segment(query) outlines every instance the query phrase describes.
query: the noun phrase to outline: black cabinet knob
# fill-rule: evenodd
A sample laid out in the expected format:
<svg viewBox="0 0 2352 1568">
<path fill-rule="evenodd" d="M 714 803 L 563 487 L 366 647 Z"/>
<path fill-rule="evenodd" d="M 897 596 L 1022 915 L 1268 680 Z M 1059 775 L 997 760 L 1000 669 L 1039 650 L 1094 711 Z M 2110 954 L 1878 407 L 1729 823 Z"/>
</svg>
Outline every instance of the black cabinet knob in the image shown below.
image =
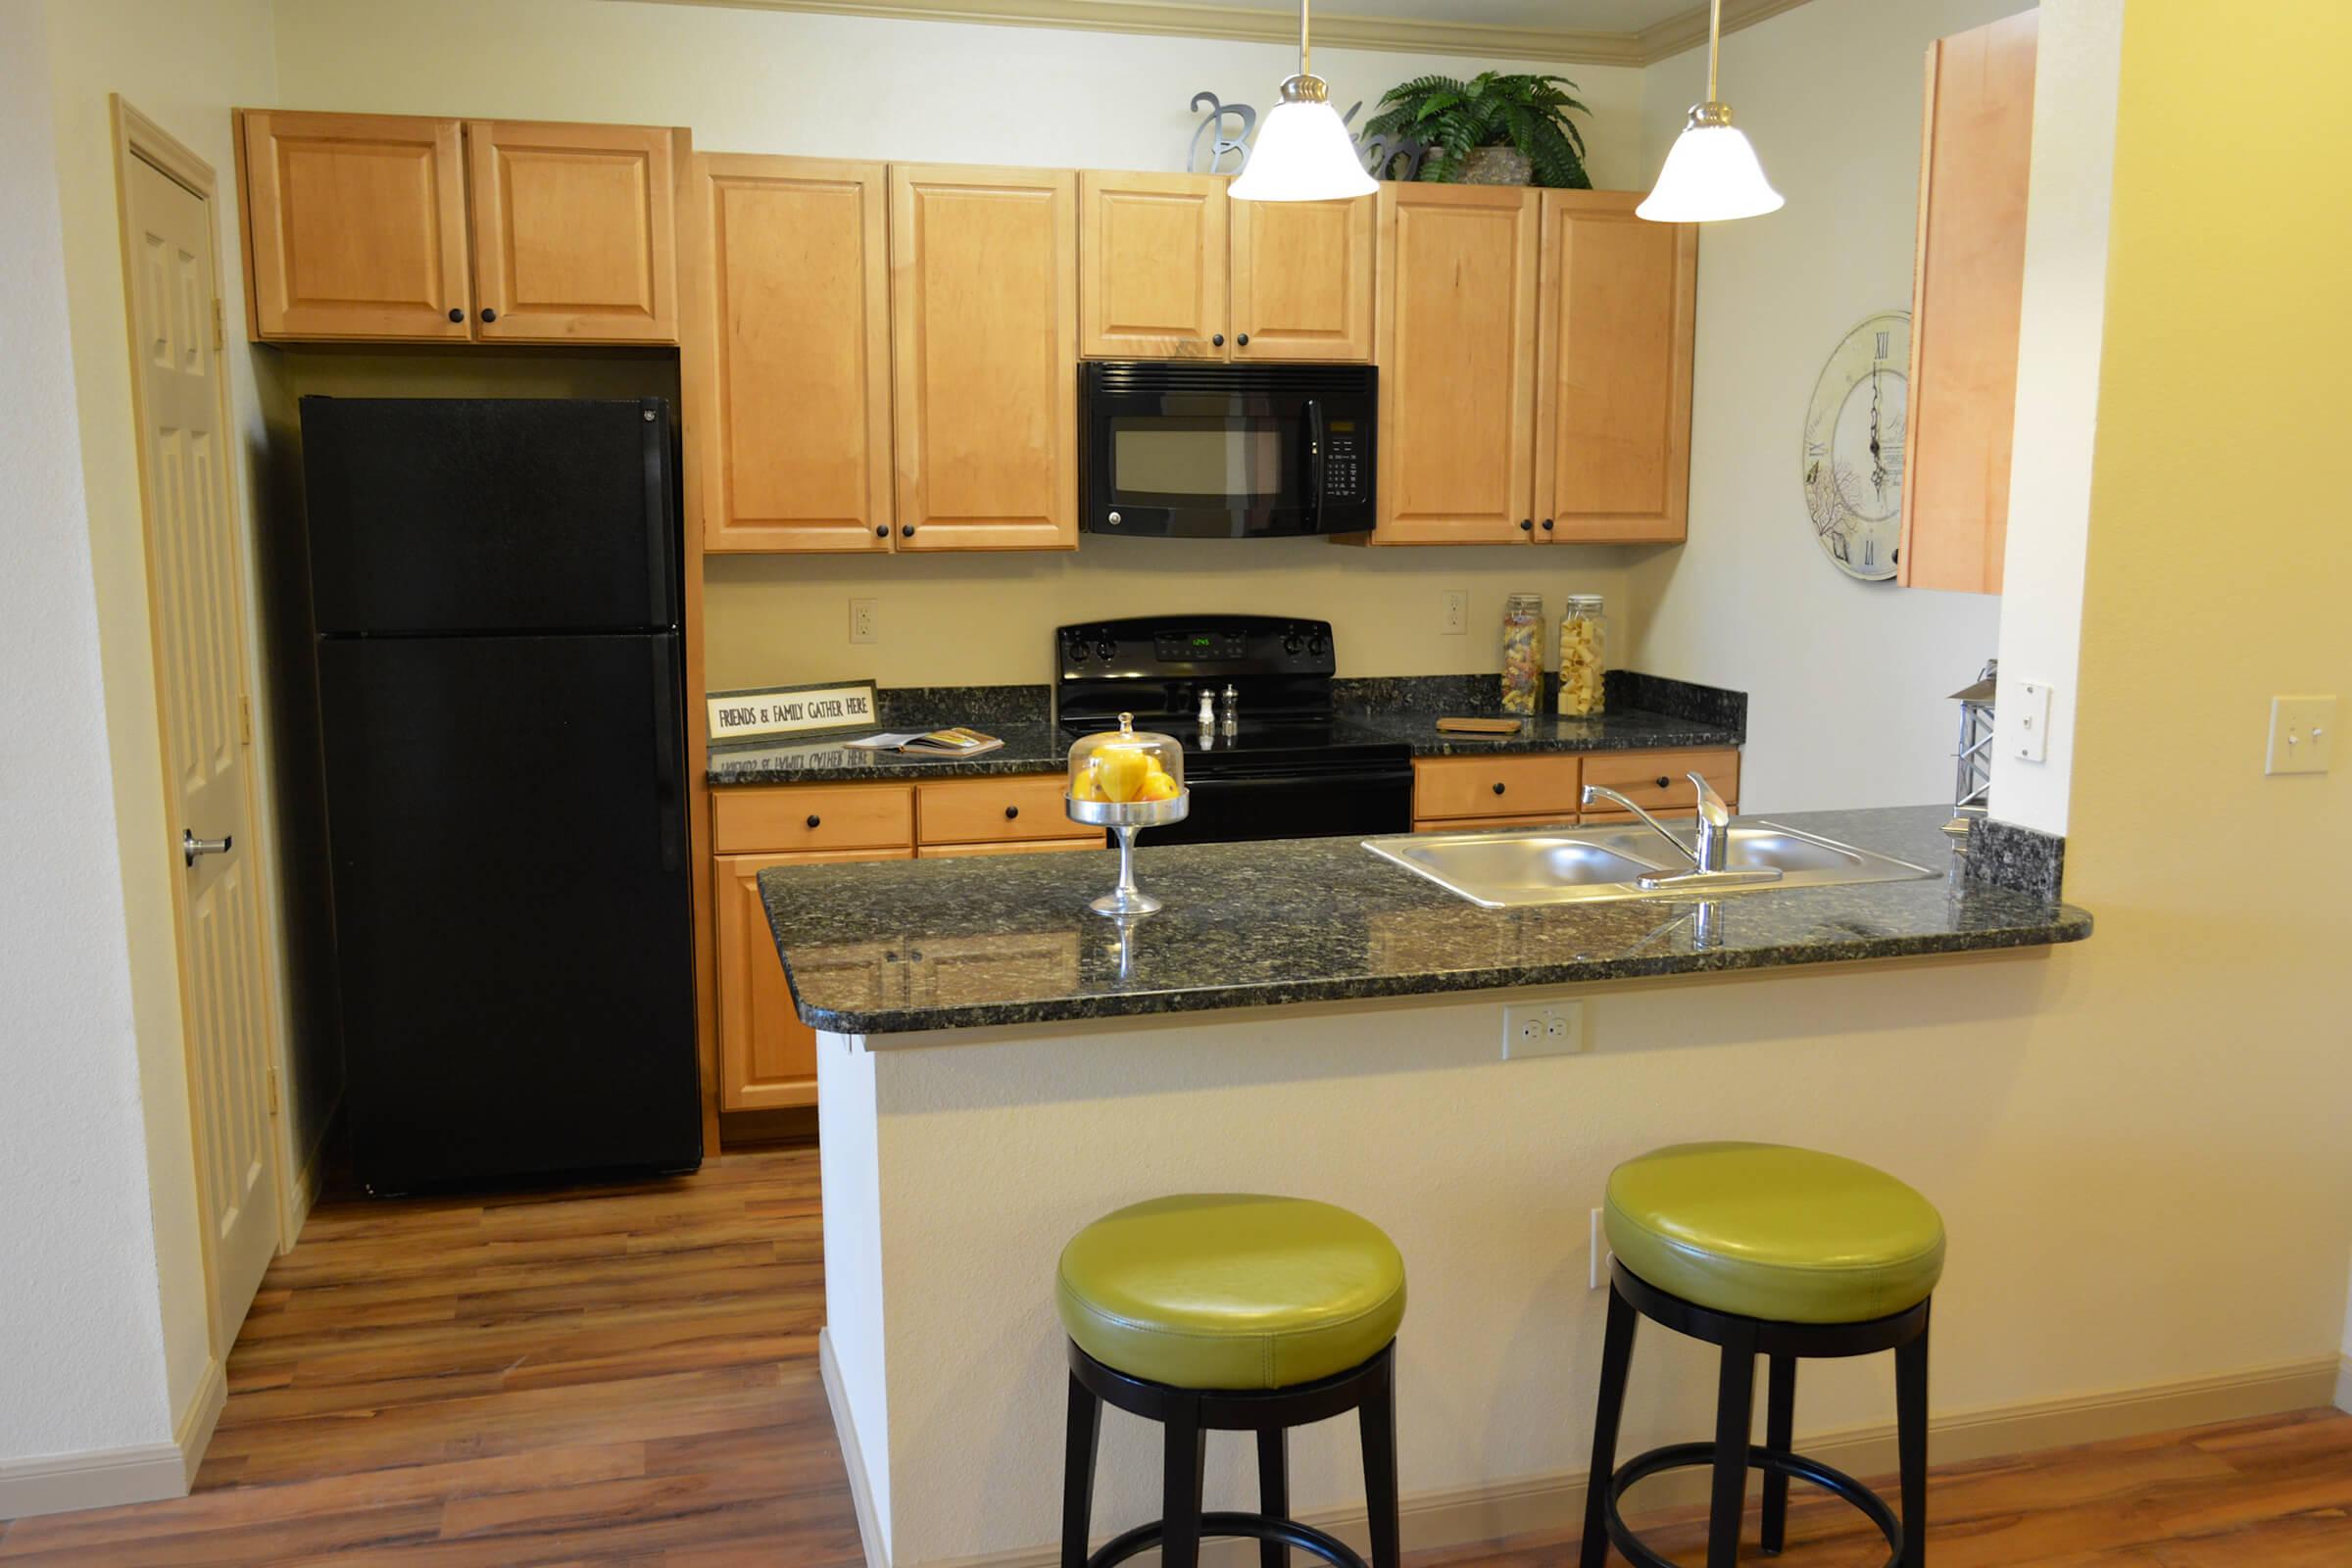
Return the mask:
<svg viewBox="0 0 2352 1568">
<path fill-rule="evenodd" d="M 889 534 L 889 527 L 886 525 L 877 525 L 875 529 L 876 536 L 879 538 L 887 538 Z"/>
<path fill-rule="evenodd" d="M 1007 806 L 1004 809 L 1004 815 L 1007 820 L 1012 820 L 1017 818 L 1019 814 L 1019 809 L 1017 806 Z"/>
<path fill-rule="evenodd" d="M 1216 333 L 1212 335 L 1212 346 L 1223 346 L 1225 341 L 1224 333 Z"/>
<path fill-rule="evenodd" d="M 494 322 L 497 318 L 497 311 L 493 308 L 485 308 L 480 312 L 481 319 L 485 322 Z"/>
<path fill-rule="evenodd" d="M 1553 531 L 1554 527 L 1554 519 L 1548 518 L 1543 520 L 1541 525 L 1544 530 L 1547 532 Z"/>
<path fill-rule="evenodd" d="M 818 814 L 810 813 L 806 819 L 807 827 L 812 830 L 820 826 L 821 819 Z"/>
<path fill-rule="evenodd" d="M 1505 783 L 1497 781 L 1492 787 L 1494 794 L 1498 797 L 1503 795 L 1506 791 L 1506 787 Z"/>
<path fill-rule="evenodd" d="M 1534 527 L 1533 519 L 1522 519 L 1519 525 L 1523 531 L 1532 532 Z"/>
<path fill-rule="evenodd" d="M 1247 346 L 1250 341 L 1250 335 L 1245 332 L 1239 334 L 1237 338 L 1237 346 Z"/>
<path fill-rule="evenodd" d="M 1661 775 L 1656 778 L 1655 783 L 1656 787 L 1662 790 L 1669 788 L 1671 782 L 1669 776 Z"/>
<path fill-rule="evenodd" d="M 453 308 L 448 309 L 447 316 L 449 320 L 454 323 L 462 322 L 466 317 L 462 308 Z"/>
<path fill-rule="evenodd" d="M 915 531 L 915 526 L 911 524 L 903 524 L 900 531 L 903 537 L 911 537 Z"/>
</svg>

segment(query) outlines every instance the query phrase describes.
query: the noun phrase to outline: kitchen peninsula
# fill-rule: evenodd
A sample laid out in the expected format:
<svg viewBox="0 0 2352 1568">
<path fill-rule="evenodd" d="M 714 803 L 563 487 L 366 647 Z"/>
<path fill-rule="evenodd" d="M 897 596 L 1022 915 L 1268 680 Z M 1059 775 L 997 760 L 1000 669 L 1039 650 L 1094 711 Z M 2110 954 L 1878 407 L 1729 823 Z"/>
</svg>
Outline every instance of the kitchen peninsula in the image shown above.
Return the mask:
<svg viewBox="0 0 2352 1568">
<path fill-rule="evenodd" d="M 2054 965 L 2031 960 L 2090 933 L 2083 911 L 1972 877 L 1941 832 L 1942 808 L 1774 816 L 1771 820 L 1934 868 L 1918 880 L 1503 909 L 1480 907 L 1369 853 L 1352 838 L 1144 848 L 1138 875 L 1167 907 L 1119 923 L 1085 908 L 1110 873 L 1104 854 L 774 868 L 758 877 L 775 945 L 817 1042 L 826 1236 L 827 1377 L 847 1458 L 888 1560 L 901 1566 L 1041 1548 L 1055 1536 L 1063 1375 L 1052 1287 L 1057 1250 L 1077 1228 L 1117 1205 L 1171 1192 L 1255 1189 L 1324 1199 L 1366 1214 L 1407 1256 L 1413 1296 L 1398 1347 L 1405 1492 L 1477 1497 L 1572 1484 L 1599 1326 L 1589 1217 L 1610 1165 L 1635 1151 L 1687 1138 L 1774 1135 L 1792 1107 L 1848 1106 L 1839 1147 L 1903 1159 L 1870 1107 L 1937 1094 L 1948 1052 L 1833 1059 L 1838 1037 L 1864 1031 L 1951 1035 L 2037 1006 Z M 1297 1436 L 1291 1493 L 1299 1517 L 1347 1529 L 1357 1491 L 1345 1424 Z M 1158 1457 L 1152 1435 L 1115 1423 L 1106 1431 L 1095 1519 L 1100 1532 L 1155 1515 Z M 1506 1059 L 1505 1004 L 1572 1004 L 1566 1055 Z M 1703 1378 L 1647 1389 L 1647 1418 L 1702 1427 Z M 1807 1420 L 1866 1419 L 1871 1399 L 1825 1376 Z M 1210 1497 L 1253 1496 L 1235 1452 L 1211 1447 Z"/>
</svg>

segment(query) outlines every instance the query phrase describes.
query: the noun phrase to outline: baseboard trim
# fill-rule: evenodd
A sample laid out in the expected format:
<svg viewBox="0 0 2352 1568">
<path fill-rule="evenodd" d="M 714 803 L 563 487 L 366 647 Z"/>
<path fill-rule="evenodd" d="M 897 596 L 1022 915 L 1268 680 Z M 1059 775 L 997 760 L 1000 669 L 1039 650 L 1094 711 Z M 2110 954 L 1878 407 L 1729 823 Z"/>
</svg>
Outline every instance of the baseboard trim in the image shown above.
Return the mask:
<svg viewBox="0 0 2352 1568">
<path fill-rule="evenodd" d="M 1936 1464 L 1955 1463 L 2311 1408 L 2352 1393 L 2352 1356 L 2290 1363 L 2206 1378 L 1950 1413 L 1932 1421 L 1931 1454 Z M 1427 1550 L 1522 1535 L 1571 1531 L 1581 1524 L 1588 1484 L 1583 1472 L 1535 1476 L 1406 1497 L 1399 1531 L 1406 1551 Z M 1895 1469 L 1895 1433 L 1888 1423 L 1798 1437 L 1799 1449 L 1841 1470 L 1867 1477 Z M 1644 1509 L 1703 1502 L 1709 1481 L 1704 1471 L 1672 1472 L 1644 1484 Z M 1052 1546 L 929 1562 L 923 1568 L 1056 1568 L 1059 1558 Z M 1310 1511 L 1301 1520 L 1330 1532 L 1360 1550 L 1369 1549 L 1364 1510 L 1359 1506 Z M 1204 1543 L 1200 1568 L 1249 1568 L 1257 1562 L 1257 1544 L 1242 1541 Z M 868 1568 L 891 1568 L 874 1553 L 872 1534 L 866 1534 Z M 851 1464 L 854 1492 L 861 1483 L 855 1460 Z M 1155 1563 L 1155 1553 L 1144 1553 L 1135 1562 Z"/>
<path fill-rule="evenodd" d="M 83 1509 L 161 1500 L 184 1495 L 187 1491 L 182 1450 L 173 1443 L 154 1443 L 68 1454 L 0 1460 L 0 1521 Z"/>
<path fill-rule="evenodd" d="M 182 1477 L 181 1495 L 191 1490 L 203 1457 L 225 1405 L 226 1393 L 223 1359 L 210 1356 L 204 1374 L 174 1427 L 174 1446 L 181 1458 Z"/>
<path fill-rule="evenodd" d="M 867 1568 L 891 1568 L 879 1527 L 872 1493 L 829 1328 L 823 1328 L 818 1335 L 818 1359 L 821 1380 L 849 1481 L 859 1537 Z"/>
<path fill-rule="evenodd" d="M 2340 1360 L 2335 1379 L 2332 1403 L 2338 1409 L 2352 1414 L 2352 1353 L 2346 1353 Z"/>
</svg>

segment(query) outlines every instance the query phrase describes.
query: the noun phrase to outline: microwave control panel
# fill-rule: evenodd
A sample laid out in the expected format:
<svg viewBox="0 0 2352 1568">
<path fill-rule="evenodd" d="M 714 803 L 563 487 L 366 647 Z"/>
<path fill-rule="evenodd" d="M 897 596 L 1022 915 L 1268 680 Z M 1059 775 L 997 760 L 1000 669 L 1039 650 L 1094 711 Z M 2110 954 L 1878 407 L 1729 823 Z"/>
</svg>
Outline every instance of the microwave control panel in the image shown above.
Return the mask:
<svg viewBox="0 0 2352 1568">
<path fill-rule="evenodd" d="M 1363 442 L 1353 419 L 1338 419 L 1330 422 L 1324 437 L 1324 498 L 1331 501 L 1361 502 L 1367 495 L 1364 472 Z"/>
</svg>

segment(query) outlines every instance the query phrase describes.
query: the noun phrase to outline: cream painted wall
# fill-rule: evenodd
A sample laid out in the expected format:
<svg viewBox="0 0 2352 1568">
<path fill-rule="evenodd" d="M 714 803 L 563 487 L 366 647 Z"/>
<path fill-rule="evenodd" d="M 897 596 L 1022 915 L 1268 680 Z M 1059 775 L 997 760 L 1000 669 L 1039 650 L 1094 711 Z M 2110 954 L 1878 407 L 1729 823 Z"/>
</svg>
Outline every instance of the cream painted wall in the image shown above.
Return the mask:
<svg viewBox="0 0 2352 1568">
<path fill-rule="evenodd" d="M 46 10 L 60 213 L 90 564 L 107 699 L 105 711 L 139 1055 L 139 1075 L 164 1317 L 170 1408 L 175 1420 L 184 1410 L 211 1357 L 197 1218 L 171 895 L 173 831 L 164 801 L 108 93 L 119 92 L 210 163 L 221 182 L 220 233 L 229 342 L 243 339 L 242 288 L 238 285 L 229 107 L 275 96 L 266 0 L 50 0 Z M 259 397 L 250 356 L 228 353 L 233 418 L 250 451 L 260 433 Z M 266 768 L 270 740 L 265 714 L 257 715 L 256 750 Z M 250 475 L 238 475 L 240 491 L 250 497 Z"/>
<path fill-rule="evenodd" d="M 2062 836 L 2068 826 L 2083 582 L 2106 284 L 2123 0 L 2062 0 L 2042 8 L 2035 74 L 2034 136 L 2026 252 L 2009 524 L 2005 553 L 1999 659 L 2008 690 L 2030 680 L 2052 688 L 2042 762 L 2015 759 L 2028 710 L 2017 702 L 1997 705 L 1991 810 L 2002 819 Z"/>
<path fill-rule="evenodd" d="M 280 0 L 276 10 L 281 101 L 285 106 L 684 123 L 703 149 L 850 157 L 1172 170 L 1182 167 L 1197 119 L 1187 106 L 1198 89 L 1269 107 L 1274 85 L 1296 66 L 1295 50 L 1224 40 L 954 24 L 711 7 L 549 0 L 427 0 L 393 11 L 362 0 Z M 1476 671 L 1499 668 L 1498 617 L 1507 592 L 1542 591 L 1554 612 L 1567 592 L 1602 592 L 1623 612 L 1629 552 L 1588 549 L 1538 555 L 1497 548 L 1365 552 L 1315 541 L 1162 543 L 1087 539 L 1076 555 L 865 560 L 818 557 L 715 559 L 706 566 L 709 679 L 712 687 L 870 675 L 888 685 L 1050 680 L 1049 632 L 1054 624 L 1097 615 L 1204 610 L 1319 614 L 1336 622 L 1345 674 Z M 1593 110 L 1589 134 L 1596 182 L 1628 187 L 1642 177 L 1638 70 L 1565 67 Z M 1329 49 L 1314 56 L 1342 108 L 1423 71 L 1530 70 L 1519 64 Z M 848 644 L 848 599 L 878 600 L 879 642 Z M 1441 591 L 1454 587 L 1471 595 L 1468 634 L 1440 633 Z M 452 49 L 451 38 L 530 40 L 526 48 Z"/>
<path fill-rule="evenodd" d="M 11 848 L 0 933 L 8 976 L 0 1000 L 0 1500 L 11 1459 L 163 1443 L 172 1430 L 147 1172 L 149 1163 L 116 834 L 99 637 L 74 411 L 43 8 L 32 0 L 0 0 L 0 362 L 29 390 L 0 431 L 0 834 Z"/>
<path fill-rule="evenodd" d="M 1743 686 L 1751 697 L 1740 804 L 1750 810 L 1883 805 L 1949 799 L 1956 708 L 1945 700 L 1995 655 L 2001 605 L 1994 597 L 1905 590 L 1847 579 L 1815 547 L 1798 482 L 1802 416 L 1818 373 L 1843 333 L 1874 312 L 1910 309 L 1925 48 L 1935 38 L 2022 9 L 2022 0 L 1814 0 L 1724 39 L 1721 85 L 1788 206 L 1772 216 L 1709 227 L 1700 245 L 1690 544 L 1638 564 L 1631 587 L 1645 615 L 1633 662 L 1659 673 Z M 1696 50 L 1647 69 L 1644 82 L 1645 172 L 1658 165 L 1690 103 L 1703 96 L 1704 52 Z"/>
</svg>

